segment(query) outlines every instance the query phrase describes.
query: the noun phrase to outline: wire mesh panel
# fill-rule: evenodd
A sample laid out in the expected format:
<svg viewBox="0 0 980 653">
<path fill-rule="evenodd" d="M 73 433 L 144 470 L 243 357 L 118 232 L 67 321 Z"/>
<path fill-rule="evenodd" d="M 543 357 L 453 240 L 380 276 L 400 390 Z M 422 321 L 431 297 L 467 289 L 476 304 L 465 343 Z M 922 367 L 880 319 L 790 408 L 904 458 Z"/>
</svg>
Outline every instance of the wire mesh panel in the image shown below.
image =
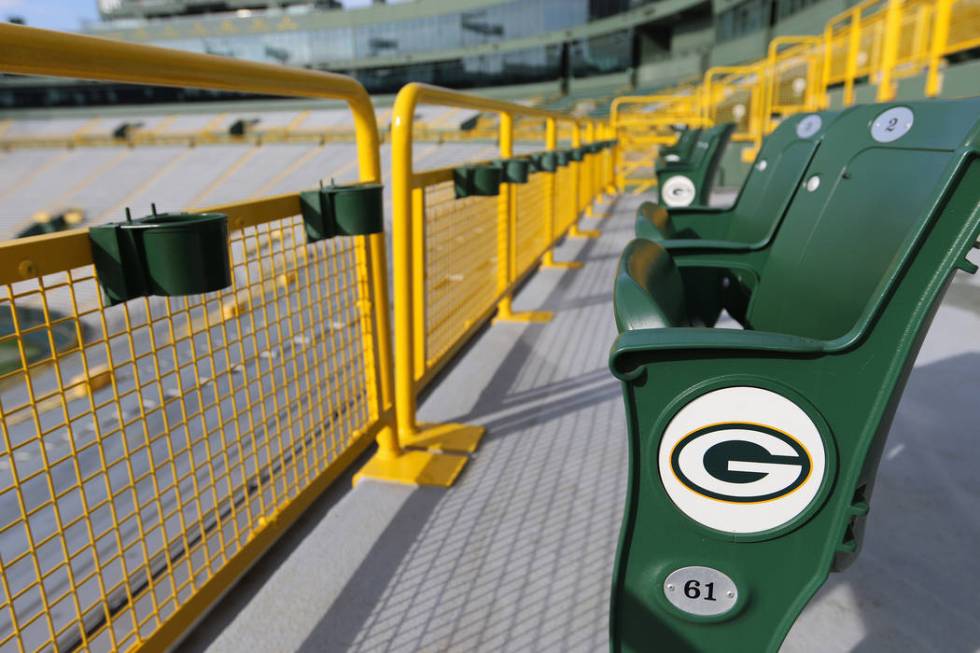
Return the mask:
<svg viewBox="0 0 980 653">
<path fill-rule="evenodd" d="M 892 74 L 897 77 L 907 77 L 919 74 L 928 61 L 929 41 L 933 30 L 934 0 L 908 0 L 903 4 L 897 42 L 895 68 Z"/>
<path fill-rule="evenodd" d="M 572 166 L 575 170 L 578 191 L 576 207 L 584 207 L 590 204 L 590 166 L 586 156 L 582 161 L 576 163 Z"/>
<path fill-rule="evenodd" d="M 946 43 L 945 53 L 952 53 L 970 49 L 980 46 L 980 0 L 954 0 L 950 9 L 952 18 L 949 22 L 949 31 Z"/>
<path fill-rule="evenodd" d="M 427 362 L 437 359 L 461 339 L 465 333 L 496 301 L 498 265 L 498 197 L 469 197 L 456 200 L 453 181 L 426 186 L 424 194 L 424 249 L 425 277 L 424 297 L 425 315 L 425 355 Z"/>
<path fill-rule="evenodd" d="M 559 168 L 556 174 L 556 235 L 564 234 L 577 220 L 576 201 L 574 190 L 574 179 L 575 171 L 572 164 Z"/>
<path fill-rule="evenodd" d="M 715 124 L 732 122 L 736 125 L 732 135 L 732 140 L 749 140 L 753 137 L 752 128 L 752 119 L 758 109 L 755 104 L 758 100 L 757 89 L 758 75 L 739 75 L 735 76 L 727 76 L 717 81 L 717 101 L 711 110 L 711 117 Z"/>
<path fill-rule="evenodd" d="M 862 16 L 859 37 L 859 46 L 855 56 L 855 76 L 860 77 L 873 74 L 879 70 L 885 38 L 885 15 L 886 3 L 882 2 L 871 6 L 867 8 L 867 14 Z"/>
<path fill-rule="evenodd" d="M 516 272 L 518 276 L 526 272 L 545 251 L 549 247 L 547 228 L 551 216 L 546 214 L 546 196 L 550 188 L 551 175 L 544 173 L 532 174 L 528 183 L 514 186 L 516 198 L 515 227 L 515 250 Z"/>
<path fill-rule="evenodd" d="M 301 219 L 288 217 L 231 233 L 232 288 L 201 296 L 138 299 L 112 307 L 104 306 L 92 266 L 0 286 L 0 600 L 0 651 L 68 650 L 103 651 L 126 649 L 150 635 L 235 555 L 378 418 L 364 239 L 336 239 L 307 246 Z"/>
<path fill-rule="evenodd" d="M 846 15 L 837 20 L 829 27 L 824 47 L 830 49 L 825 53 L 827 66 L 826 79 L 827 84 L 836 84 L 844 82 L 848 73 L 848 60 L 850 49 L 850 37 L 853 21 L 852 15 Z"/>
<path fill-rule="evenodd" d="M 810 92 L 817 80 L 815 60 L 811 52 L 805 48 L 796 47 L 779 54 L 774 67 L 769 70 L 772 80 L 772 102 L 769 108 L 771 112 L 786 115 L 808 110 L 812 101 Z"/>
</svg>

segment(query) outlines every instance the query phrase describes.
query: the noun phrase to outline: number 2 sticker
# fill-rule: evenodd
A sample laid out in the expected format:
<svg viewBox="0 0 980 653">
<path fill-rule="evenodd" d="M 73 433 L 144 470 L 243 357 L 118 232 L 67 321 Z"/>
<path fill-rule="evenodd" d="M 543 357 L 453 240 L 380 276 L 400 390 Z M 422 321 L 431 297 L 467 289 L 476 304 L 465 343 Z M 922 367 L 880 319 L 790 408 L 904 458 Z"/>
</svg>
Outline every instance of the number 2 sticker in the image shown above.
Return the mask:
<svg viewBox="0 0 980 653">
<path fill-rule="evenodd" d="M 883 143 L 892 142 L 900 138 L 910 131 L 914 122 L 914 113 L 906 107 L 894 107 L 883 112 L 876 117 L 871 127 L 871 134 L 874 140 Z"/>
</svg>

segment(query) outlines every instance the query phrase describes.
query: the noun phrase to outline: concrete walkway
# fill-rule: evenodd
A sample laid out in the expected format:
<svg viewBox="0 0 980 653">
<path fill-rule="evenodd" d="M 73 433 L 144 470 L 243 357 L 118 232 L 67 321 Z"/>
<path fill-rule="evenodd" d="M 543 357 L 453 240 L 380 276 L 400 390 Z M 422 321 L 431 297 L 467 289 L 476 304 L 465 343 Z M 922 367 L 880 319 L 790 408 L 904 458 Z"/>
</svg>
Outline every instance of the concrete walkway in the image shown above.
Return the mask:
<svg viewBox="0 0 980 653">
<path fill-rule="evenodd" d="M 605 219 L 584 221 L 604 232 L 599 240 L 566 242 L 558 257 L 583 259 L 587 267 L 578 271 L 539 271 L 521 292 L 515 308 L 555 310 L 556 318 L 547 325 L 500 324 L 487 328 L 422 405 L 422 419 L 466 421 L 485 425 L 490 433 L 457 485 L 447 492 L 365 482 L 349 492 L 344 484 L 329 492 L 186 640 L 180 650 L 236 653 L 254 651 L 602 651 L 607 649 L 608 592 L 625 488 L 626 454 L 625 423 L 619 387 L 607 371 L 606 356 L 615 334 L 610 301 L 616 258 L 632 235 L 632 216 L 639 199 L 623 196 Z M 980 448 L 977 433 L 980 422 L 980 283 L 958 280 L 938 315 L 898 413 L 882 463 L 863 555 L 846 573 L 833 576 L 796 624 L 783 649 L 788 652 L 879 651 L 980 651 L 980 557 L 975 555 L 980 537 Z"/>
</svg>

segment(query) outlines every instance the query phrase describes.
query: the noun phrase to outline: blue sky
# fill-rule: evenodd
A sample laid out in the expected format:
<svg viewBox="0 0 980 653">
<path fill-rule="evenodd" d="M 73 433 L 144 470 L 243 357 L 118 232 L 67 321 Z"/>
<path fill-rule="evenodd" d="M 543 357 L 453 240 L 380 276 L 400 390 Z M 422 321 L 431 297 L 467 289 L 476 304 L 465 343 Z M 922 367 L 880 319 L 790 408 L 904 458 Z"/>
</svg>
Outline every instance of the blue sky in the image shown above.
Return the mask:
<svg viewBox="0 0 980 653">
<path fill-rule="evenodd" d="M 75 30 L 79 29 L 83 20 L 97 20 L 98 12 L 95 0 L 0 0 L 0 19 L 6 20 L 9 16 L 14 15 L 24 17 L 28 25 L 61 30 Z"/>
<path fill-rule="evenodd" d="M 0 0 L 0 20 L 5 20 L 12 15 L 21 16 L 26 19 L 27 24 L 36 27 L 63 30 L 76 30 L 80 28 L 83 20 L 93 21 L 98 19 L 98 14 L 96 0 Z M 346 0 L 342 3 L 348 7 L 358 7 L 368 5 L 371 0 Z"/>
</svg>

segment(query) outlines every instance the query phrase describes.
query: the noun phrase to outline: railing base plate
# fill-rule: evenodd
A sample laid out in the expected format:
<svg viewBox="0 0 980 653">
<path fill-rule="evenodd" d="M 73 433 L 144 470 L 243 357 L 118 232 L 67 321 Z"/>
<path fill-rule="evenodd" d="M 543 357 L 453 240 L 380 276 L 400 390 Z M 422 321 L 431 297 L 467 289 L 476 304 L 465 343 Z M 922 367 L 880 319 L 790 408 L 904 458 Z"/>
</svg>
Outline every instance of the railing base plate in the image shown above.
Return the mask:
<svg viewBox="0 0 980 653">
<path fill-rule="evenodd" d="M 554 261 L 550 263 L 542 263 L 540 267 L 544 269 L 581 269 L 584 265 L 584 263 L 580 261 Z"/>
<path fill-rule="evenodd" d="M 424 423 L 418 425 L 416 433 L 409 435 L 402 434 L 400 438 L 401 445 L 406 448 L 421 449 L 431 452 L 474 453 L 486 431 L 484 427 L 457 423 L 446 423 L 434 424 Z"/>
<path fill-rule="evenodd" d="M 469 459 L 464 455 L 441 454 L 422 451 L 405 451 L 395 458 L 384 458 L 374 455 L 363 468 L 354 475 L 353 482 L 355 486 L 361 481 L 367 479 L 388 482 L 422 486 L 448 487 L 452 486 Z"/>
<path fill-rule="evenodd" d="M 549 311 L 527 311 L 523 312 L 514 312 L 506 314 L 498 314 L 493 320 L 493 324 L 502 323 L 545 323 L 551 321 L 553 317 L 553 312 Z"/>
<path fill-rule="evenodd" d="M 572 227 L 568 233 L 568 237 L 573 238 L 583 238 L 592 239 L 600 237 L 601 233 L 597 230 L 582 230 L 577 227 Z"/>
</svg>

